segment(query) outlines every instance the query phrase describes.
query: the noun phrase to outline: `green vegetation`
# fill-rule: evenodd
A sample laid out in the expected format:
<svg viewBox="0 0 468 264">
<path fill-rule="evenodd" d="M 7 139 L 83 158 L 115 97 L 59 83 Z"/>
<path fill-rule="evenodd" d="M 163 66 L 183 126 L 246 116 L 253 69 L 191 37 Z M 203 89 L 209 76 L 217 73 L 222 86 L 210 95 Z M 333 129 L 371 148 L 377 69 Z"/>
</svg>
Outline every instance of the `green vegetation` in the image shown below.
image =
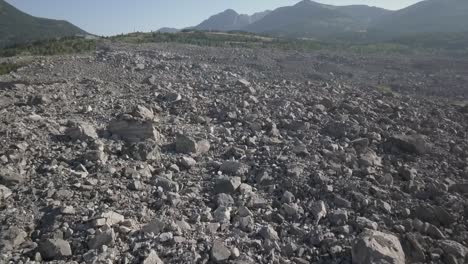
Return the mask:
<svg viewBox="0 0 468 264">
<path fill-rule="evenodd" d="M 8 47 L 4 49 L 0 49 L 0 57 L 9 57 L 23 55 L 40 55 L 44 56 L 51 55 L 67 54 L 82 53 L 91 51 L 95 50 L 96 46 L 97 40 L 88 40 L 83 38 L 75 37 L 69 37 L 67 38 L 57 39 L 38 41 L 28 44 L 21 44 Z"/>
<path fill-rule="evenodd" d="M 136 44 L 147 43 L 178 43 L 202 46 L 250 48 L 266 48 L 303 51 L 314 51 L 321 50 L 328 51 L 349 52 L 361 55 L 371 54 L 402 55 L 423 54 L 468 55 L 468 34 L 457 33 L 451 34 L 424 35 L 410 36 L 394 40 L 390 42 L 365 43 L 338 41 L 327 42 L 308 39 L 298 39 L 276 38 L 237 31 L 229 32 L 213 32 L 189 30 L 177 33 L 133 33 L 104 38 L 104 40 L 91 40 L 80 37 L 68 37 L 64 38 L 38 41 L 32 43 L 15 45 L 0 50 L 0 57 L 36 55 L 45 56 L 50 55 L 71 54 L 89 52 L 95 50 L 98 42 L 105 41 L 123 42 Z"/>
<path fill-rule="evenodd" d="M 0 63 L 0 75 L 4 75 L 16 70 L 21 67 L 21 65 L 9 63 Z"/>
<path fill-rule="evenodd" d="M 468 55 L 468 34 L 457 33 L 453 34 L 429 35 L 414 36 L 402 38 L 386 42 L 364 43 L 340 41 L 327 42 L 323 41 L 303 39 L 274 38 L 242 32 L 232 32 L 226 33 L 218 32 L 196 31 L 185 30 L 178 33 L 134 33 L 109 37 L 110 40 L 137 44 L 142 43 L 179 43 L 203 46 L 242 47 L 250 47 L 277 48 L 287 50 L 310 51 L 316 50 L 345 51 L 360 54 L 400 54 L 404 55 L 417 54 L 434 54 L 439 53 L 459 55 Z"/>
</svg>

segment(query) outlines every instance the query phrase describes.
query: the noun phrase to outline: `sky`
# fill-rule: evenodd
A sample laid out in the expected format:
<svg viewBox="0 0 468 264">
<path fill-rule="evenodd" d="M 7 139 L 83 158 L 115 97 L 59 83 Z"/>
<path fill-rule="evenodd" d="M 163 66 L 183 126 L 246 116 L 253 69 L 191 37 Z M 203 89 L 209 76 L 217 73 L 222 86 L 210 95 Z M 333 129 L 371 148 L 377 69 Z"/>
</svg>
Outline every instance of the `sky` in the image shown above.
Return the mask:
<svg viewBox="0 0 468 264">
<path fill-rule="evenodd" d="M 210 16 L 230 8 L 235 10 L 239 13 L 246 14 L 267 10 L 272 10 L 278 7 L 293 5 L 300 0 L 174 0 L 5 0 L 22 11 L 35 16 L 56 19 L 67 20 L 90 33 L 98 35 L 111 35 L 139 31 L 147 32 L 154 31 L 162 27 L 169 27 L 182 28 L 196 25 Z M 317 2 L 336 5 L 365 4 L 395 10 L 414 4 L 421 0 L 317 0 Z"/>
</svg>

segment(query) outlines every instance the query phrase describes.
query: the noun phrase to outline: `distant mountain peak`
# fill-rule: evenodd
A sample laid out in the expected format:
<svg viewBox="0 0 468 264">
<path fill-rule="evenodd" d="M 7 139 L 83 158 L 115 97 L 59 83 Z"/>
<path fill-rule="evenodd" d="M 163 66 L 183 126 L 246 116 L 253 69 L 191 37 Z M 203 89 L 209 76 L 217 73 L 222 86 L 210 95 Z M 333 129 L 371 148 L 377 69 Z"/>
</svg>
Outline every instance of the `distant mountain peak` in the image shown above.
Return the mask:
<svg viewBox="0 0 468 264">
<path fill-rule="evenodd" d="M 238 14 L 235 10 L 231 9 L 227 9 L 223 12 L 222 13 L 230 14 L 234 14 L 238 15 Z"/>
</svg>

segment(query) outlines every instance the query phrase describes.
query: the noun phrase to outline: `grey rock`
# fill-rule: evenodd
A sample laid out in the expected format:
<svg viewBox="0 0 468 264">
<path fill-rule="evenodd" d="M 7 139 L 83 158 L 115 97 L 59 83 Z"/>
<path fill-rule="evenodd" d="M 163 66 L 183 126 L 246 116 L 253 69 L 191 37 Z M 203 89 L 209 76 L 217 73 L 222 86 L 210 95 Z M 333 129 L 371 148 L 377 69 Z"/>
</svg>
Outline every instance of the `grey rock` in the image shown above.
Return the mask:
<svg viewBox="0 0 468 264">
<path fill-rule="evenodd" d="M 386 142 L 387 148 L 393 151 L 397 151 L 405 153 L 414 154 L 425 154 L 429 152 L 430 148 L 424 137 L 420 135 L 394 135 Z"/>
<path fill-rule="evenodd" d="M 97 230 L 97 231 L 95 235 L 92 239 L 90 239 L 88 243 L 88 247 L 91 249 L 98 249 L 104 245 L 109 246 L 110 246 L 114 245 L 115 241 L 116 235 L 114 231 L 110 226 L 106 225 Z"/>
<path fill-rule="evenodd" d="M 11 196 L 12 192 L 9 188 L 3 185 L 0 185 L 0 201 L 3 200 L 4 200 Z"/>
<path fill-rule="evenodd" d="M 282 199 L 281 197 L 281 202 L 286 203 L 291 203 L 295 201 L 295 197 L 294 196 L 291 192 L 287 191 L 286 190 L 283 194 Z"/>
<path fill-rule="evenodd" d="M 261 228 L 259 232 L 260 236 L 267 240 L 279 240 L 279 238 L 278 234 L 271 225 L 266 225 Z"/>
<path fill-rule="evenodd" d="M 467 257 L 468 253 L 468 248 L 459 243 L 455 241 L 449 240 L 443 240 L 438 242 L 446 254 L 451 254 L 458 258 L 463 258 Z"/>
<path fill-rule="evenodd" d="M 126 141 L 131 142 L 135 142 L 147 140 L 152 140 L 156 142 L 159 142 L 161 136 L 154 126 L 154 123 L 150 121 L 143 121 L 131 118 L 125 117 L 121 117 L 111 121 L 107 127 L 108 131 Z"/>
<path fill-rule="evenodd" d="M 231 255 L 231 251 L 226 247 L 222 241 L 214 241 L 213 244 L 211 251 L 211 260 L 215 263 L 223 263 L 229 259 Z"/>
<path fill-rule="evenodd" d="M 422 205 L 415 208 L 413 212 L 414 216 L 419 219 L 423 221 L 425 221 L 435 225 L 442 225 L 447 226 L 455 222 L 456 220 L 453 214 L 451 214 L 444 209 L 444 208 L 437 206 L 426 205 Z"/>
<path fill-rule="evenodd" d="M 39 253 L 40 251 L 42 257 L 46 260 L 50 260 L 59 259 L 72 255 L 70 244 L 66 241 L 62 239 L 48 239 L 39 243 Z"/>
<path fill-rule="evenodd" d="M 25 242 L 28 235 L 25 231 L 15 226 L 13 226 L 7 229 L 2 228 L 1 232 L 0 233 L 0 249 L 4 250 L 5 251 L 10 251 L 15 249 L 24 242 Z"/>
<path fill-rule="evenodd" d="M 454 184 L 450 186 L 449 191 L 452 192 L 457 192 L 461 194 L 468 194 L 468 183 L 460 183 L 458 184 Z"/>
<path fill-rule="evenodd" d="M 137 142 L 132 144 L 127 148 L 126 153 L 131 157 L 136 160 L 143 161 L 158 161 L 161 159 L 159 146 L 153 141 L 149 140 L 145 140 L 147 141 Z"/>
<path fill-rule="evenodd" d="M 178 135 L 177 135 L 175 144 L 176 152 L 186 154 L 198 153 L 198 148 L 197 141 L 190 137 L 180 134 Z"/>
<path fill-rule="evenodd" d="M 25 179 L 23 174 L 15 172 L 13 169 L 6 167 L 2 167 L 4 168 L 0 168 L 0 184 L 11 187 L 21 183 L 24 182 Z M 5 192 L 7 192 L 6 189 Z"/>
<path fill-rule="evenodd" d="M 332 224 L 336 226 L 340 226 L 345 225 L 348 221 L 348 213 L 347 211 L 342 209 L 338 209 L 329 215 L 328 218 Z"/>
<path fill-rule="evenodd" d="M 182 157 L 180 161 L 180 164 L 183 168 L 188 169 L 189 169 L 195 166 L 197 163 L 194 158 L 188 157 Z"/>
<path fill-rule="evenodd" d="M 154 185 L 157 187 L 161 187 L 164 191 L 169 192 L 179 192 L 179 185 L 178 183 L 168 179 L 164 177 L 156 177 L 154 183 L 155 181 Z"/>
<path fill-rule="evenodd" d="M 65 134 L 73 140 L 84 140 L 82 141 L 91 140 L 89 141 L 94 140 L 98 138 L 97 132 L 96 131 L 94 127 L 90 124 L 83 122 L 71 122 L 70 127 L 66 129 Z"/>
<path fill-rule="evenodd" d="M 241 176 L 248 172 L 248 168 L 246 165 L 236 161 L 226 161 L 222 163 L 219 170 L 225 174 L 235 176 Z"/>
<path fill-rule="evenodd" d="M 213 217 L 216 222 L 221 223 L 229 223 L 231 219 L 231 212 L 232 208 L 231 207 L 219 206 L 213 213 Z"/>
<path fill-rule="evenodd" d="M 137 106 L 135 106 L 131 114 L 133 117 L 144 120 L 149 121 L 153 121 L 155 118 L 154 112 L 151 110 L 143 106 L 139 105 Z"/>
<path fill-rule="evenodd" d="M 152 233 L 156 235 L 162 232 L 165 228 L 167 226 L 165 222 L 159 219 L 155 219 L 153 220 L 141 228 L 142 232 L 147 233 Z"/>
<path fill-rule="evenodd" d="M 226 193 L 228 194 L 233 193 L 238 189 L 241 184 L 241 178 L 239 177 L 233 177 L 223 176 L 216 180 L 216 182 L 214 188 L 214 192 L 217 193 Z"/>
<path fill-rule="evenodd" d="M 368 229 L 363 232 L 360 235 L 353 243 L 352 250 L 352 262 L 358 264 L 374 264 L 381 263 L 404 264 L 406 263 L 405 254 L 398 238 L 394 235 L 373 230 Z"/>
<path fill-rule="evenodd" d="M 215 203 L 218 207 L 220 206 L 229 207 L 227 206 L 232 206 L 234 203 L 234 201 L 231 195 L 225 193 L 221 193 L 215 196 Z"/>
<path fill-rule="evenodd" d="M 159 257 L 156 251 L 155 250 L 151 250 L 147 257 L 143 260 L 142 264 L 164 264 L 164 263 Z"/>
<path fill-rule="evenodd" d="M 316 225 L 317 224 L 318 224 L 321 219 L 327 216 L 327 211 L 325 203 L 322 201 L 317 201 L 319 202 L 315 202 L 311 207 L 311 212 L 314 217 Z"/>
</svg>

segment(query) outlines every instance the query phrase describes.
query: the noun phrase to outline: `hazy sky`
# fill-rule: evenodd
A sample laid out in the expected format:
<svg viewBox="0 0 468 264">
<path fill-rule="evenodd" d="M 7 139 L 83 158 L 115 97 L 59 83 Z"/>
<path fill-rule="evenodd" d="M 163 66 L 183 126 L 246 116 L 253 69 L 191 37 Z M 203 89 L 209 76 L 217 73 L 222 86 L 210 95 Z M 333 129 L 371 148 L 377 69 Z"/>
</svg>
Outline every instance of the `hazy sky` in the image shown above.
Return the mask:
<svg viewBox="0 0 468 264">
<path fill-rule="evenodd" d="M 153 31 L 165 26 L 181 28 L 195 25 L 212 15 L 231 8 L 240 13 L 250 14 L 256 12 L 294 4 L 300 0 L 172 0 L 5 0 L 26 13 L 42 17 L 67 20 L 90 33 L 101 35 L 110 35 L 138 31 Z M 421 0 L 317 0 L 317 2 L 337 5 L 364 4 L 396 10 L 405 7 L 420 1 Z"/>
</svg>

